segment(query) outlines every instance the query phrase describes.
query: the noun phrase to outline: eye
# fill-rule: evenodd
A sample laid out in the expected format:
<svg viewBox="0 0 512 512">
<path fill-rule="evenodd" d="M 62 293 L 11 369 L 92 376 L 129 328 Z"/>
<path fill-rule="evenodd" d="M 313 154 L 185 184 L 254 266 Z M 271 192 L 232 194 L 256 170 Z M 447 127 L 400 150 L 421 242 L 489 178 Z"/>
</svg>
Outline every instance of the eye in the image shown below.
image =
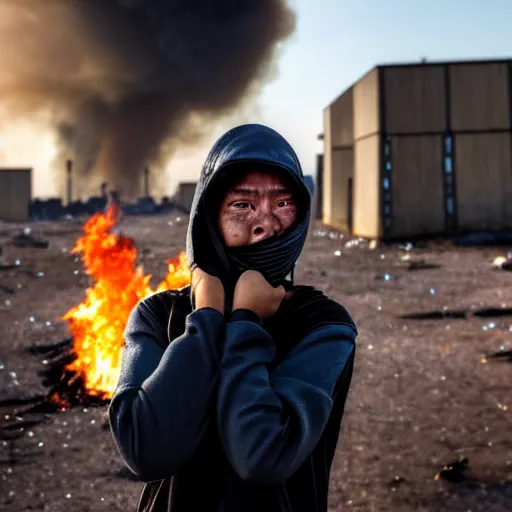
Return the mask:
<svg viewBox="0 0 512 512">
<path fill-rule="evenodd" d="M 251 207 L 250 203 L 244 201 L 233 202 L 232 206 L 238 209 L 246 209 Z"/>
<path fill-rule="evenodd" d="M 291 200 L 280 200 L 277 204 L 278 207 L 281 208 L 292 206 L 294 205 L 293 201 Z"/>
</svg>

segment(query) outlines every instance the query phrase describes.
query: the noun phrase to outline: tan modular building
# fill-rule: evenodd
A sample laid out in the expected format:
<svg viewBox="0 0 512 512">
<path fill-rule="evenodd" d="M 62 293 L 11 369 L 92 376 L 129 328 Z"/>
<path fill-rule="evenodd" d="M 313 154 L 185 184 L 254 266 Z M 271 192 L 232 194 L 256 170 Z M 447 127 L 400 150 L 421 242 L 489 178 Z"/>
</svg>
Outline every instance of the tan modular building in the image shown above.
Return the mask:
<svg viewBox="0 0 512 512">
<path fill-rule="evenodd" d="M 10 221 L 25 221 L 29 219 L 30 204 L 32 197 L 32 187 L 31 183 L 32 169 L 0 169 L 0 219 Z"/>
<path fill-rule="evenodd" d="M 377 66 L 340 96 L 324 110 L 324 145 L 322 218 L 325 223 L 363 237 L 386 239 L 449 234 L 483 230 L 496 231 L 512 228 L 512 88 L 512 60 L 497 61 L 467 61 Z"/>
</svg>

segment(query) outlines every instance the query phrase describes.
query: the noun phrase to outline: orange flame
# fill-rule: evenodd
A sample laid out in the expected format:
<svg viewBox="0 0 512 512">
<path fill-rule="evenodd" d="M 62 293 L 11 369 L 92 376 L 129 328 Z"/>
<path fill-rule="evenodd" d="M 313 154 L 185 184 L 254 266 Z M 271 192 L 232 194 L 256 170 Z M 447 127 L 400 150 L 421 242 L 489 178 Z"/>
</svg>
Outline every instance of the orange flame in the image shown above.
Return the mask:
<svg viewBox="0 0 512 512">
<path fill-rule="evenodd" d="M 190 274 L 184 253 L 173 259 L 168 260 L 168 274 L 154 292 L 150 285 L 151 275 L 144 275 L 142 268 L 136 266 L 137 250 L 134 241 L 130 238 L 110 232 L 120 218 L 121 209 L 115 202 L 111 202 L 106 212 L 92 216 L 84 226 L 84 234 L 77 239 L 71 254 L 80 254 L 87 274 L 91 276 L 94 284 L 86 292 L 85 300 L 68 311 L 62 318 L 68 322 L 73 339 L 73 344 L 77 359 L 66 367 L 84 380 L 86 393 L 110 400 L 115 390 L 119 373 L 121 349 L 123 345 L 123 333 L 131 310 L 142 298 L 167 289 L 178 289 L 188 285 L 190 281 Z"/>
</svg>

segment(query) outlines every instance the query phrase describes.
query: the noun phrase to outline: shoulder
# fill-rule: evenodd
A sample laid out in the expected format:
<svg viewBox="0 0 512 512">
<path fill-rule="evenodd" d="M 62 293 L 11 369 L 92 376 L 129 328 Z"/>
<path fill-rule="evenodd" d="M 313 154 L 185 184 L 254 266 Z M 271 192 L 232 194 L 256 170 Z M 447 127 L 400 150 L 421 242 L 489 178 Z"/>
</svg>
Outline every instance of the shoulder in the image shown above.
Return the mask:
<svg viewBox="0 0 512 512">
<path fill-rule="evenodd" d="M 322 291 L 311 286 L 303 285 L 294 285 L 292 289 L 292 295 L 287 306 L 298 315 L 305 315 L 312 327 L 317 327 L 325 325 L 346 325 L 352 327 L 357 332 L 356 323 L 347 309 L 340 303 L 322 292 Z"/>
<path fill-rule="evenodd" d="M 173 314 L 176 316 L 178 310 L 185 311 L 188 300 L 187 288 L 178 290 L 168 290 L 151 295 L 143 299 L 133 308 L 128 319 L 125 331 L 125 338 L 138 332 L 142 332 L 153 335 L 159 339 L 168 339 L 170 319 Z"/>
<path fill-rule="evenodd" d="M 321 291 L 310 286 L 300 285 L 294 285 L 287 288 L 289 293 L 287 297 L 282 303 L 276 314 L 263 325 L 278 343 L 276 343 L 277 353 L 277 361 L 281 360 L 295 347 L 311 341 L 311 335 L 316 341 L 319 336 L 327 335 L 330 340 L 333 334 L 341 340 L 348 341 L 353 344 L 358 334 L 355 322 L 345 307 L 338 302 L 328 297 Z"/>
<path fill-rule="evenodd" d="M 134 311 L 138 315 L 145 317 L 153 317 L 168 316 L 176 303 L 184 300 L 187 296 L 186 291 L 188 289 L 181 289 L 179 290 L 167 290 L 149 296 L 143 299 L 135 306 Z"/>
</svg>

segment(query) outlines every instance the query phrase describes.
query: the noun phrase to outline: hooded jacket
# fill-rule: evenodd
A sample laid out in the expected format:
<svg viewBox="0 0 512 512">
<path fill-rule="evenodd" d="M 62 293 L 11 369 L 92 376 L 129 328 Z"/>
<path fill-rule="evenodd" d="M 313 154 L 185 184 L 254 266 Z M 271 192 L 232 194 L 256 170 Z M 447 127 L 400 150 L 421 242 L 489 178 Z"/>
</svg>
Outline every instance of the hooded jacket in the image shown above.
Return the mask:
<svg viewBox="0 0 512 512">
<path fill-rule="evenodd" d="M 272 285 L 282 284 L 292 271 L 304 245 L 307 236 L 310 216 L 310 194 L 304 182 L 304 176 L 296 153 L 286 140 L 279 134 L 266 126 L 254 124 L 237 127 L 229 131 L 216 142 L 205 161 L 192 203 L 187 241 L 187 254 L 189 265 L 193 268 L 197 265 L 206 271 L 221 278 L 225 286 L 231 291 L 241 273 L 247 269 L 259 270 Z M 226 182 L 232 182 L 247 170 L 270 170 L 281 173 L 290 184 L 296 196 L 296 203 L 300 205 L 299 216 L 292 230 L 248 246 L 228 248 L 222 243 L 216 220 L 222 196 L 227 186 Z"/>
<path fill-rule="evenodd" d="M 118 385 L 109 409 L 111 429 L 118 449 L 130 470 L 146 483 L 138 507 L 139 512 L 326 512 L 330 471 L 352 374 L 357 330 L 346 309 L 314 288 L 292 284 L 293 268 L 305 242 L 309 220 L 309 198 L 298 160 L 291 146 L 275 131 L 260 125 L 247 125 L 231 130 L 216 143 L 205 162 L 193 202 L 187 239 L 187 254 L 191 268 L 197 266 L 221 278 L 229 296 L 239 275 L 248 267 L 260 271 L 273 285 L 283 283 L 295 292 L 269 321 L 263 322 L 250 310 L 227 311 L 225 315 L 210 308 L 194 309 L 189 288 L 156 294 L 142 301 L 132 312 L 125 331 L 125 342 Z M 302 207 L 297 224 L 288 232 L 235 252 L 223 245 L 214 221 L 218 199 L 227 178 L 249 166 L 280 171 L 292 182 Z"/>
</svg>

